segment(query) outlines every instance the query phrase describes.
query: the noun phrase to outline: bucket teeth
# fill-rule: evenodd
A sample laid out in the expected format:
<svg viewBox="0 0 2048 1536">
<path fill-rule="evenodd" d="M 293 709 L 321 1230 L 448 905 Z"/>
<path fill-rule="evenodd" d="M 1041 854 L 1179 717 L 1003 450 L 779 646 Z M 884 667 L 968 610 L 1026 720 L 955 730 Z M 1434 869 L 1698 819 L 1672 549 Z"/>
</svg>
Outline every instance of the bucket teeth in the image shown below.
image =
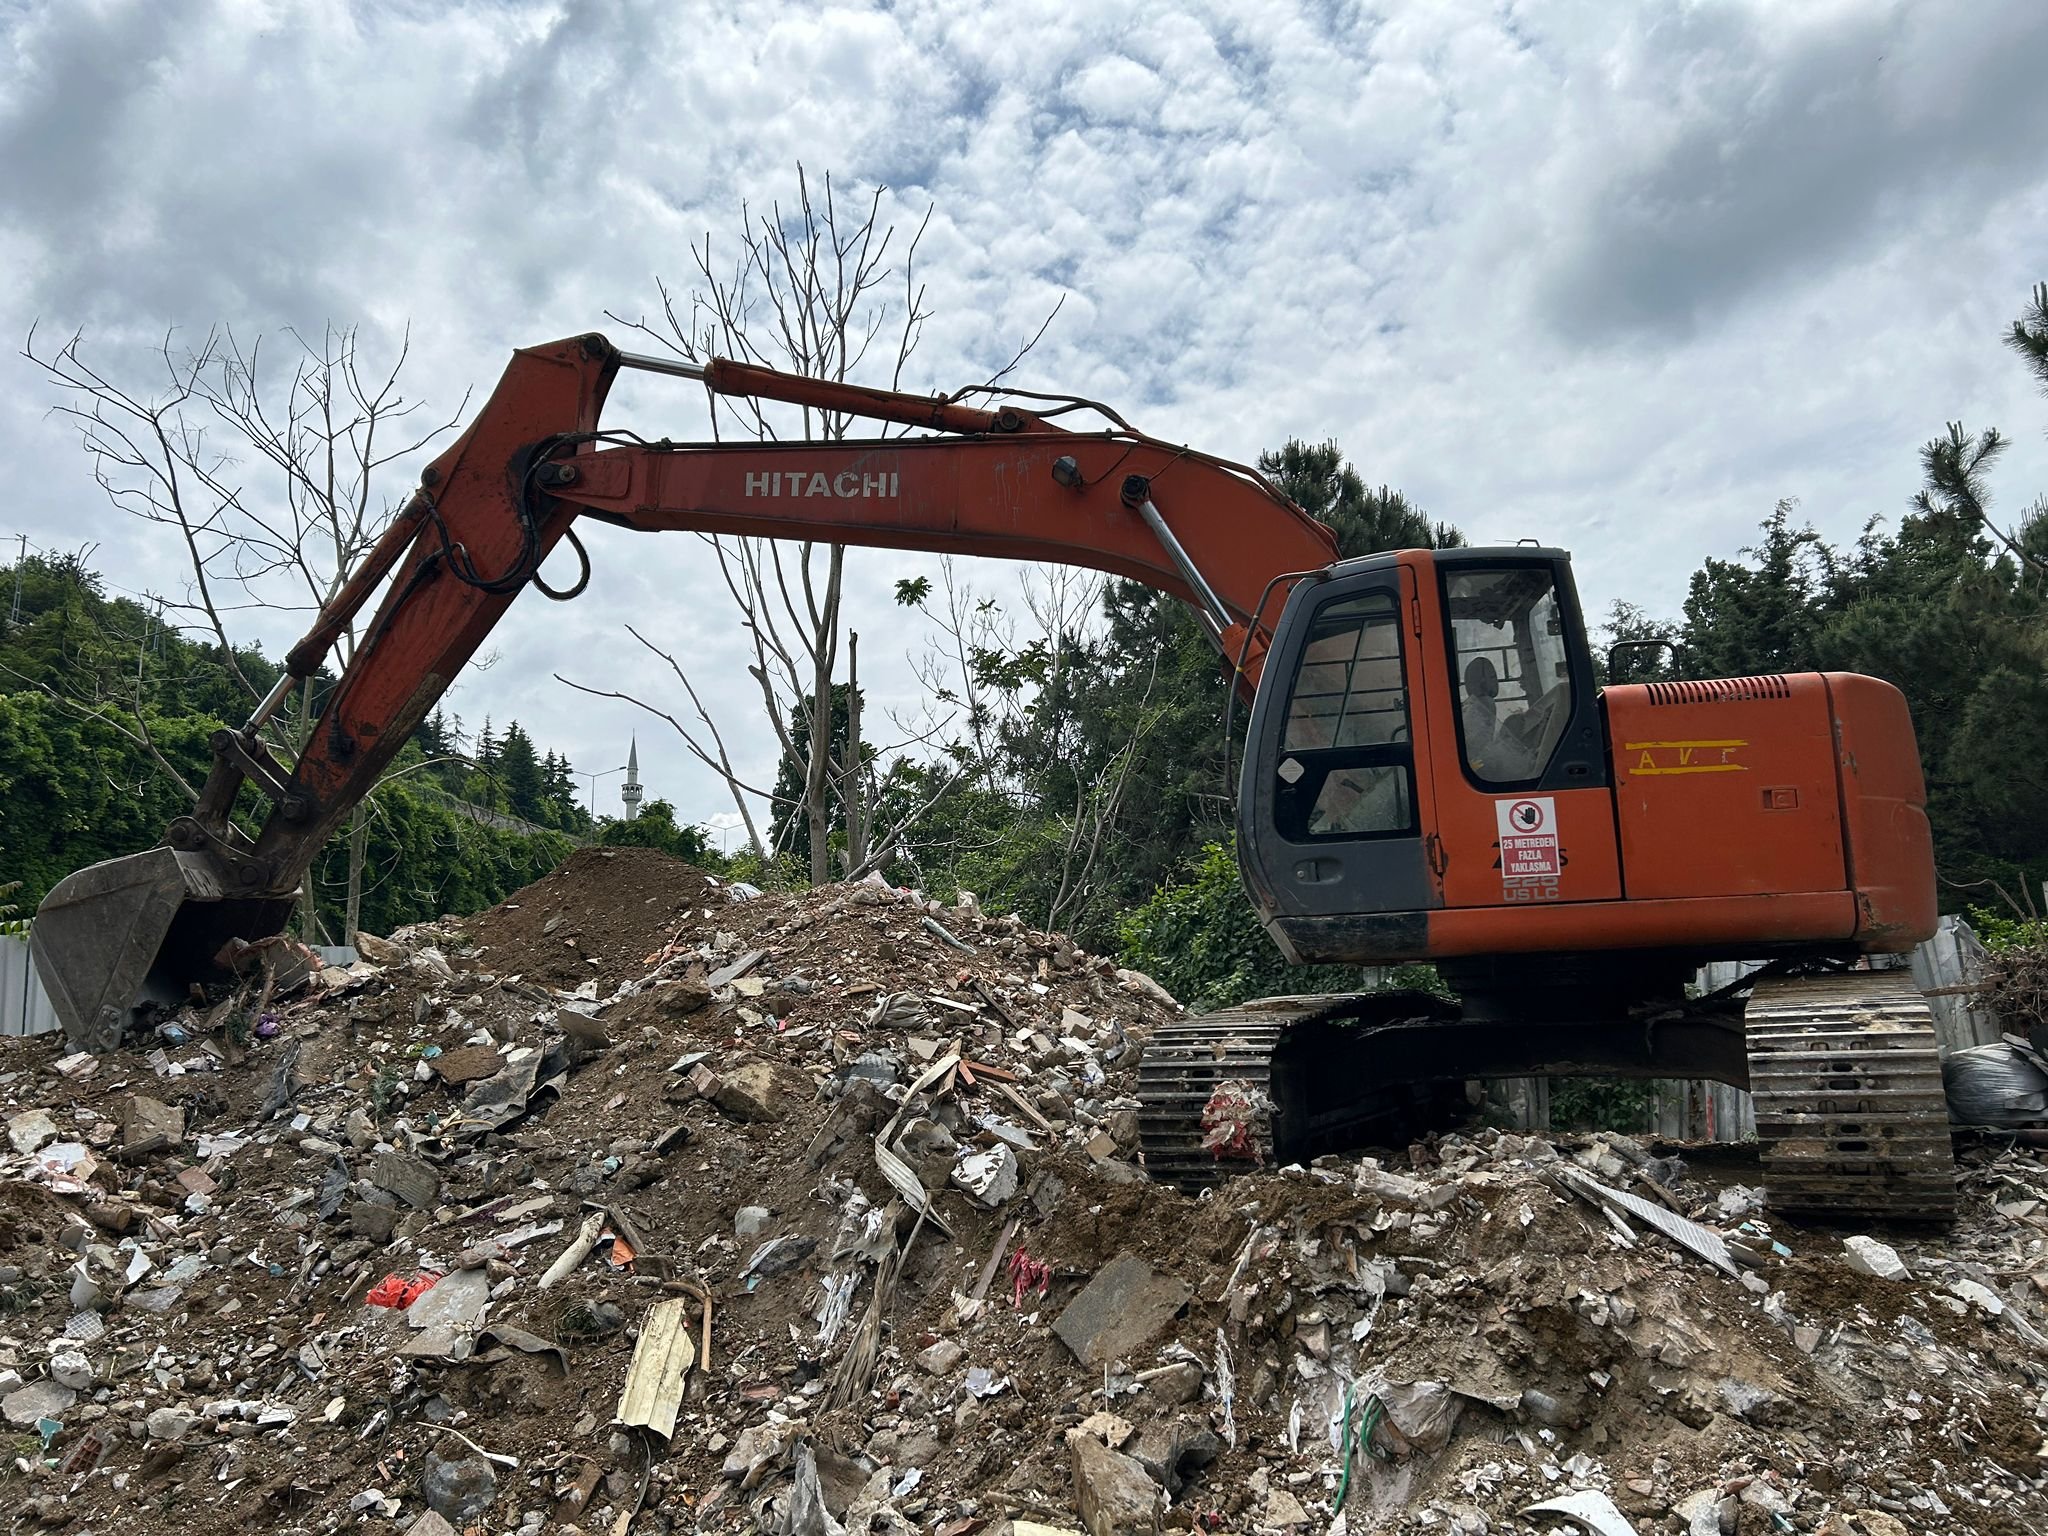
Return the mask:
<svg viewBox="0 0 2048 1536">
<path fill-rule="evenodd" d="M 1931 1011 L 1906 972 L 1852 972 L 1833 976 L 1765 981 L 1753 991 L 1744 1016 L 1752 1093 L 1767 1190 L 1774 1210 L 1844 1219 L 1948 1222 L 1955 1211 L 1955 1173 L 1938 1047 Z"/>
</svg>

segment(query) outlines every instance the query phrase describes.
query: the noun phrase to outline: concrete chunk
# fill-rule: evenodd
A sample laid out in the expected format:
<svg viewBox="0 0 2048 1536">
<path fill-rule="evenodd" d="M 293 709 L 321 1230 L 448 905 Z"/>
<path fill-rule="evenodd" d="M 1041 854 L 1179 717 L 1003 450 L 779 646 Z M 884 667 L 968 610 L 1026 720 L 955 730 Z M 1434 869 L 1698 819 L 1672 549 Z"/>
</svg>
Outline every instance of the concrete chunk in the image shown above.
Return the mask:
<svg viewBox="0 0 2048 1536">
<path fill-rule="evenodd" d="M 7 1122 L 7 1133 L 14 1152 L 29 1156 L 58 1137 L 58 1130 L 50 1115 L 41 1108 L 13 1115 Z"/>
<path fill-rule="evenodd" d="M 122 1154 L 127 1157 L 137 1157 L 168 1149 L 182 1142 L 184 1133 L 184 1112 L 145 1095 L 133 1095 L 125 1102 L 122 1120 Z"/>
<path fill-rule="evenodd" d="M 748 1122 L 772 1121 L 781 1118 L 781 1093 L 772 1068 L 767 1062 L 743 1063 L 727 1074 L 711 1095 L 719 1108 L 736 1119 Z"/>
<path fill-rule="evenodd" d="M 1170 1494 L 1178 1494 L 1189 1477 L 1214 1463 L 1223 1451 L 1223 1442 L 1208 1428 L 1184 1419 L 1158 1419 L 1147 1423 L 1124 1449 L 1142 1468 Z"/>
<path fill-rule="evenodd" d="M 60 1418 L 77 1400 L 77 1392 L 52 1379 L 45 1379 L 9 1392 L 0 1402 L 0 1413 L 8 1424 L 20 1428 L 33 1427 L 40 1418 Z"/>
<path fill-rule="evenodd" d="M 1069 1431 L 1068 1442 L 1077 1508 L 1089 1536 L 1156 1536 L 1161 1528 L 1164 1493 L 1136 1460 L 1111 1450 L 1092 1436 L 1078 1431 Z"/>
<path fill-rule="evenodd" d="M 370 1179 L 375 1186 L 393 1193 L 417 1209 L 430 1209 L 439 1202 L 440 1175 L 432 1166 L 410 1155 L 394 1151 L 379 1155 L 372 1165 Z"/>
<path fill-rule="evenodd" d="M 347 1208 L 347 1221 L 350 1233 L 380 1245 L 390 1242 L 399 1214 L 395 1207 L 368 1202 L 355 1202 Z"/>
<path fill-rule="evenodd" d="M 1894 1249 L 1870 1237 L 1858 1235 L 1844 1239 L 1846 1265 L 1856 1272 L 1886 1280 L 1907 1280 L 1911 1278 L 1911 1271 Z"/>
<path fill-rule="evenodd" d="M 1190 1298 L 1190 1289 L 1173 1277 L 1160 1275 L 1135 1255 L 1124 1251 L 1101 1269 L 1062 1312 L 1053 1329 L 1083 1365 L 1095 1368 L 1120 1359 L 1128 1359 L 1160 1335 Z"/>
</svg>

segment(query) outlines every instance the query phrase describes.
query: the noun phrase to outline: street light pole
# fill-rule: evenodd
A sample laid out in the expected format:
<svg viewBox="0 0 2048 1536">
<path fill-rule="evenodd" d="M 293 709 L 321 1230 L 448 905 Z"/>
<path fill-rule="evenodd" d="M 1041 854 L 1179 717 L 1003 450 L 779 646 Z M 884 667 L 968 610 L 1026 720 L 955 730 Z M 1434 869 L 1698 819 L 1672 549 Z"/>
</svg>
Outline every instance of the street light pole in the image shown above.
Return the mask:
<svg viewBox="0 0 2048 1536">
<path fill-rule="evenodd" d="M 601 778 L 625 771 L 628 765 L 622 764 L 612 769 L 599 771 L 575 770 L 591 780 L 589 807 L 589 815 L 594 823 L 596 819 L 595 792 L 598 782 Z"/>
</svg>

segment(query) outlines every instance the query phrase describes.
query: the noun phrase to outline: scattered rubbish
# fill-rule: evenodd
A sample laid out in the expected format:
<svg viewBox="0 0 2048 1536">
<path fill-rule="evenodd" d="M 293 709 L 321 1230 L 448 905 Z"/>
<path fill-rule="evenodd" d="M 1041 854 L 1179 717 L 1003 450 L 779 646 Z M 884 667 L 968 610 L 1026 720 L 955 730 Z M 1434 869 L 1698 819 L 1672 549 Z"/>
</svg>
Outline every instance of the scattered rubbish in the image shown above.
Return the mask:
<svg viewBox="0 0 2048 1536">
<path fill-rule="evenodd" d="M 996 1396 L 1008 1389 L 1011 1384 L 1010 1377 L 1000 1376 L 988 1368 L 978 1366 L 968 1369 L 964 1381 L 965 1390 L 973 1397 L 984 1398 Z"/>
<path fill-rule="evenodd" d="M 1956 1125 L 2009 1128 L 2038 1126 L 2048 1122 L 2048 1073 L 2040 1065 L 2040 1058 L 2024 1041 L 2008 1040 L 1944 1052 L 1941 1069 L 1952 1120 Z"/>
<path fill-rule="evenodd" d="M 817 1249 L 818 1239 L 810 1236 L 784 1234 L 761 1244 L 741 1267 L 740 1276 L 743 1280 L 748 1278 L 765 1279 L 788 1272 L 804 1262 Z"/>
<path fill-rule="evenodd" d="M 23 1527 L 113 1530 L 173 1479 L 276 1523 L 428 1533 L 741 1529 L 793 1536 L 1061 1536 L 1142 1533 L 1546 1530 L 1622 1515 L 1640 1530 L 1805 1529 L 1845 1536 L 1963 1527 L 1996 1509 L 2017 1528 L 2048 1524 L 2029 1469 L 2048 1428 L 2037 1378 L 2048 1377 L 2048 1157 L 2020 1134 L 1964 1141 L 1958 1233 L 1878 1232 L 1920 1284 L 1887 1288 L 1850 1276 L 1834 1243 L 1720 1179 L 1723 1163 L 1609 1133 L 1558 1138 L 1465 1126 L 1272 1170 L 1228 1156 L 1221 1185 L 1197 1199 L 1143 1178 L 1137 1052 L 1177 1011 L 1134 977 L 1020 921 L 869 882 L 729 900 L 729 888 L 643 849 L 590 849 L 490 913 L 410 928 L 229 1027 L 230 990 L 160 1015 L 158 1029 L 61 1076 L 54 1039 L 0 1042 L 0 1289 L 7 1306 L 0 1403 L 24 1461 Z M 1211 1118 L 1220 1151 L 1257 1149 L 1260 1112 L 1252 1091 Z"/>
<path fill-rule="evenodd" d="M 843 1536 L 845 1528 L 828 1510 L 819 1474 L 816 1455 L 810 1444 L 797 1446 L 793 1462 L 792 1485 L 784 1503 L 782 1517 L 775 1527 L 775 1536 Z"/>
<path fill-rule="evenodd" d="M 437 1272 L 426 1271 L 407 1279 L 395 1273 L 388 1274 L 366 1293 L 365 1301 L 369 1306 L 406 1310 L 442 1278 Z"/>
<path fill-rule="evenodd" d="M 963 941 L 934 919 L 927 916 L 919 921 L 923 930 L 955 950 L 971 955 L 976 953 L 975 947 Z"/>
<path fill-rule="evenodd" d="M 1007 1143 L 1000 1144 L 984 1152 L 964 1152 L 952 1170 L 951 1181 L 971 1195 L 982 1206 L 993 1209 L 1015 1197 L 1018 1189 L 1019 1167 L 1015 1153 Z"/>
<path fill-rule="evenodd" d="M 1594 1205 L 1635 1217 L 1731 1277 L 1740 1273 L 1723 1237 L 1667 1209 L 1627 1192 L 1611 1189 L 1574 1168 L 1560 1166 L 1553 1175 L 1568 1188 Z"/>
<path fill-rule="evenodd" d="M 839 1275 L 827 1277 L 821 1281 L 821 1299 L 816 1315 L 819 1325 L 817 1341 L 824 1348 L 830 1348 L 850 1317 L 853 1294 L 860 1278 L 859 1271 L 849 1271 Z"/>
<path fill-rule="evenodd" d="M 1024 1296 L 1028 1293 L 1043 1297 L 1048 1293 L 1052 1274 L 1050 1265 L 1032 1258 L 1021 1245 L 1011 1256 L 1008 1266 L 1008 1274 L 1012 1288 L 1012 1309 L 1021 1309 Z"/>
<path fill-rule="evenodd" d="M 604 1212 L 599 1211 L 587 1215 L 576 1236 L 538 1281 L 538 1289 L 542 1291 L 553 1289 L 586 1260 L 596 1245 L 605 1220 Z"/>
</svg>

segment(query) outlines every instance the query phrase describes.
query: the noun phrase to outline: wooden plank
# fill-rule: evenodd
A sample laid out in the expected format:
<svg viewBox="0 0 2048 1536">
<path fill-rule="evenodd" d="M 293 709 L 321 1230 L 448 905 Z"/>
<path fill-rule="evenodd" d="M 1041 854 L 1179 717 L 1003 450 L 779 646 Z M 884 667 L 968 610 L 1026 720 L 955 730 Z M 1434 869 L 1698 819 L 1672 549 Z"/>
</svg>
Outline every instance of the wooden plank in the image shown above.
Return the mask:
<svg viewBox="0 0 2048 1536">
<path fill-rule="evenodd" d="M 1055 1136 L 1058 1134 L 1054 1126 L 1048 1121 L 1015 1090 L 1006 1083 L 998 1081 L 994 1085 L 997 1091 L 1006 1098 L 1023 1114 L 1046 1134 Z"/>
</svg>

